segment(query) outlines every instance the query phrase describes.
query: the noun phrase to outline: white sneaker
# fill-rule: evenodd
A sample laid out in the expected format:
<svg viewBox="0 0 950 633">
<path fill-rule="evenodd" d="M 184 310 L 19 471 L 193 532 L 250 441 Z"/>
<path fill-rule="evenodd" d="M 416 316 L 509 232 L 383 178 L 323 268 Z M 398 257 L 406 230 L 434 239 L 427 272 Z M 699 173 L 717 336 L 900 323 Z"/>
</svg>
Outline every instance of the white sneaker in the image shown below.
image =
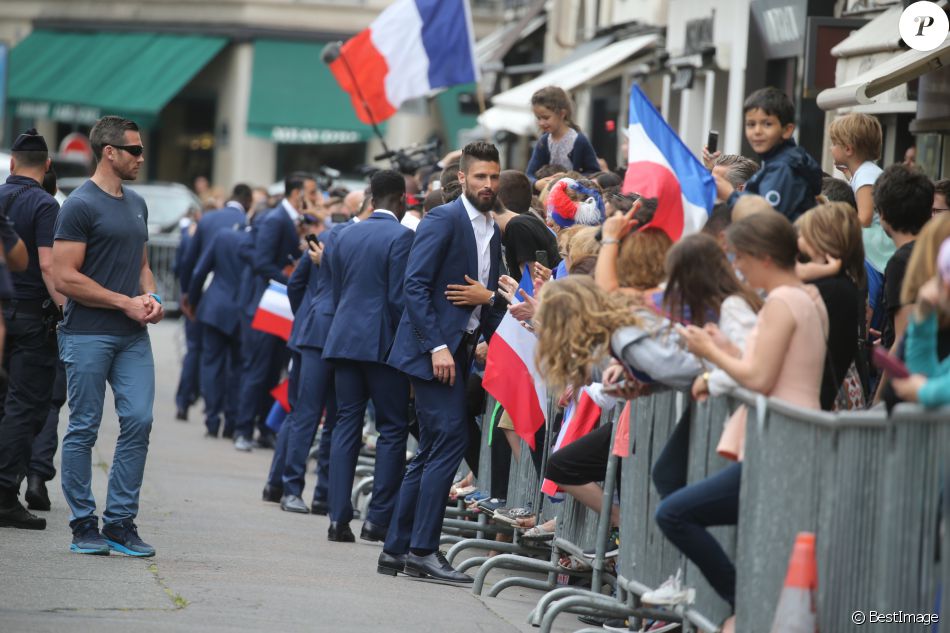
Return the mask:
<svg viewBox="0 0 950 633">
<path fill-rule="evenodd" d="M 641 595 L 641 600 L 644 604 L 658 606 L 672 606 L 682 604 L 692 604 L 695 599 L 695 589 L 683 587 L 682 582 L 682 570 L 678 569 L 676 575 L 670 577 L 659 587 L 652 591 L 647 592 Z"/>
</svg>

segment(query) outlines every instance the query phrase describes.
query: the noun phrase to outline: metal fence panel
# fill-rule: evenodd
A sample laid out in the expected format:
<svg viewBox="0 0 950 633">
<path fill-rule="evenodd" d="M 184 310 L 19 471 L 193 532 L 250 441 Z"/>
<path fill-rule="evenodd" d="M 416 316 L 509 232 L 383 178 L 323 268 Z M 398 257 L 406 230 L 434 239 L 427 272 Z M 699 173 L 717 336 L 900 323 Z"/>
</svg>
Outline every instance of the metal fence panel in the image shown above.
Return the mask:
<svg viewBox="0 0 950 633">
<path fill-rule="evenodd" d="M 164 306 L 167 311 L 179 310 L 180 291 L 175 270 L 176 252 L 181 238 L 175 233 L 174 235 L 150 235 L 147 245 L 149 264 L 156 282 L 158 294 L 162 296 Z"/>
</svg>

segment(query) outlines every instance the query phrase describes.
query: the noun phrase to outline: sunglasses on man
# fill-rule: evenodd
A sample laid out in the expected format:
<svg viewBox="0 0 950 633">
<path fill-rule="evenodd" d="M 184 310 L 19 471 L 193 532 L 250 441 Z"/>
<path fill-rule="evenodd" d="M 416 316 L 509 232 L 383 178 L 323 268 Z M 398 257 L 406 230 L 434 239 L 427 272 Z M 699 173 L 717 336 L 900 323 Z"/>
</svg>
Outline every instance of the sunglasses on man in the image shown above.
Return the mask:
<svg viewBox="0 0 950 633">
<path fill-rule="evenodd" d="M 116 149 L 125 151 L 135 157 L 141 156 L 144 152 L 144 146 L 140 145 L 123 145 L 107 144 L 102 147 L 110 146 Z"/>
</svg>

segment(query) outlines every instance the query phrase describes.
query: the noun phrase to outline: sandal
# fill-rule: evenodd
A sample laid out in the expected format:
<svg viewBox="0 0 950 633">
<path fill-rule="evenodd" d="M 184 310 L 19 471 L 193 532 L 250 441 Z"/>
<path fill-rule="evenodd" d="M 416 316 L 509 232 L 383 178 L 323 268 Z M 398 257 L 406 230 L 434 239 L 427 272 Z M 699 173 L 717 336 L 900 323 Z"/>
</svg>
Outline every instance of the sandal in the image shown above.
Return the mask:
<svg viewBox="0 0 950 633">
<path fill-rule="evenodd" d="M 521 536 L 522 540 L 536 540 L 540 541 L 553 540 L 556 531 L 546 529 L 545 524 L 530 527 L 530 529 L 525 530 Z"/>
<path fill-rule="evenodd" d="M 566 555 L 562 555 L 558 562 L 558 566 L 563 570 L 575 572 L 588 572 L 592 571 L 592 566 L 585 561 Z"/>
</svg>

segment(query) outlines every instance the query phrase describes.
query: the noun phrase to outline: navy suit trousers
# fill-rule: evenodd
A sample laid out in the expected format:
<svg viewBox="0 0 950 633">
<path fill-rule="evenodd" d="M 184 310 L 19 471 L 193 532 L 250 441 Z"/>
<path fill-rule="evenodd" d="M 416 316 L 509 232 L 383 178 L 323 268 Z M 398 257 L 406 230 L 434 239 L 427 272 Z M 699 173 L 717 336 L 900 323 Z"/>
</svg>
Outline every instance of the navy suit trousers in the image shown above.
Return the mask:
<svg viewBox="0 0 950 633">
<path fill-rule="evenodd" d="M 335 381 L 338 409 L 337 425 L 333 433 L 330 456 L 329 517 L 334 522 L 347 523 L 354 517 L 351 496 L 355 470 L 361 444 L 363 423 L 368 400 L 372 398 L 376 415 L 376 428 L 379 433 L 377 444 L 372 498 L 365 519 L 376 525 L 388 528 L 404 474 L 408 421 L 409 382 L 404 374 L 382 363 L 335 360 Z"/>
<path fill-rule="evenodd" d="M 410 379 L 415 393 L 415 407 L 419 425 L 419 446 L 415 457 L 407 467 L 398 499 L 393 521 L 390 526 L 384 548 L 386 552 L 396 554 L 406 553 L 410 549 L 434 551 L 438 549 L 447 497 L 455 475 L 467 448 L 469 439 L 466 403 L 466 377 L 470 362 L 470 351 L 463 344 L 454 356 L 456 363 L 456 377 L 453 387 L 434 380 Z"/>
<path fill-rule="evenodd" d="M 211 434 L 218 434 L 222 414 L 225 419 L 225 431 L 233 431 L 240 394 L 241 366 L 240 338 L 229 336 L 212 326 L 204 325 L 202 336 L 201 359 L 200 363 L 201 391 L 205 404 L 206 427 Z"/>
<path fill-rule="evenodd" d="M 312 348 L 302 348 L 302 353 L 294 355 L 290 389 L 294 394 L 292 410 L 285 420 L 278 435 L 278 440 L 268 479 L 269 485 L 284 489 L 284 493 L 299 496 L 303 493 L 307 460 L 321 418 L 326 408 L 326 418 L 324 434 L 330 435 L 336 415 L 336 405 L 333 393 L 333 370 L 331 365 L 322 359 L 320 350 Z M 314 498 L 319 498 L 316 490 Z"/>
<path fill-rule="evenodd" d="M 280 376 L 281 369 L 286 362 L 287 350 L 285 341 L 273 335 L 253 329 L 250 319 L 245 319 L 242 325 L 242 372 L 237 422 L 235 428 L 235 437 L 242 436 L 251 439 L 256 421 L 262 434 L 271 434 L 264 424 L 273 401 L 269 393 L 277 384 Z"/>
<path fill-rule="evenodd" d="M 176 405 L 178 409 L 186 411 L 196 400 L 199 394 L 199 367 L 203 325 L 197 321 L 184 318 L 186 352 L 182 362 L 180 378 L 176 395 Z"/>
</svg>

